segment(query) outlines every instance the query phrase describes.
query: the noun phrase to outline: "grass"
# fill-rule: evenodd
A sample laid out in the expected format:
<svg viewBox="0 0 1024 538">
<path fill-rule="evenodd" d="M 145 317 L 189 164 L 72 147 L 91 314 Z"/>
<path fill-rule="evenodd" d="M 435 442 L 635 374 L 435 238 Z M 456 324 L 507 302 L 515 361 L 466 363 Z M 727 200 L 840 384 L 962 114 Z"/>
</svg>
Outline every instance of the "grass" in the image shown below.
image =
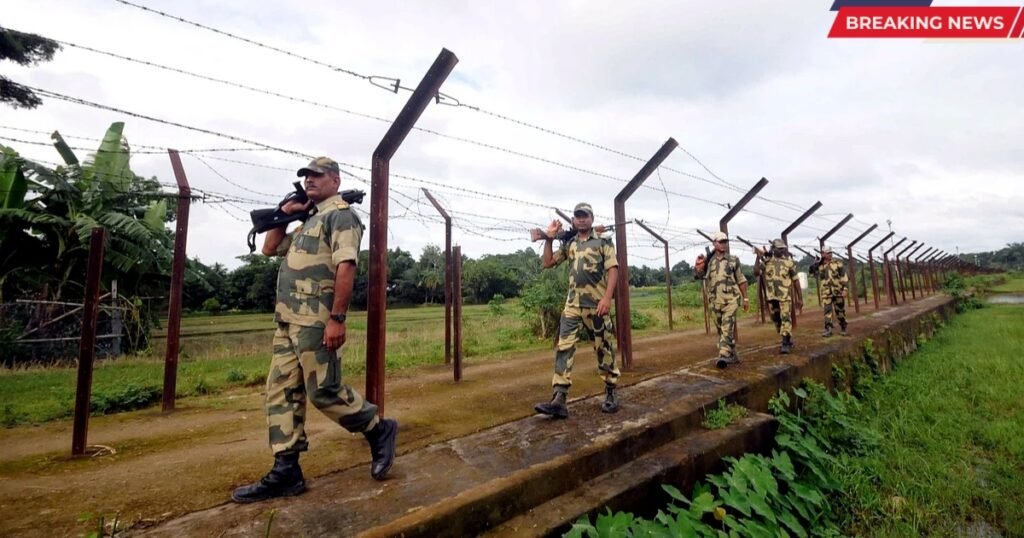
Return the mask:
<svg viewBox="0 0 1024 538">
<path fill-rule="evenodd" d="M 990 290 L 995 293 L 1024 293 L 1024 273 L 1009 273 L 1005 275 L 1005 281 Z"/>
<path fill-rule="evenodd" d="M 719 400 L 719 404 L 717 408 L 705 409 L 705 416 L 702 425 L 707 429 L 713 430 L 725 428 L 738 419 L 748 416 L 748 409 L 736 404 L 728 404 L 723 400 Z"/>
<path fill-rule="evenodd" d="M 994 306 L 961 314 L 910 359 L 899 364 L 894 373 L 878 382 L 864 401 L 863 425 L 881 434 L 878 449 L 853 462 L 843 481 L 853 515 L 849 531 L 875 536 L 978 535 L 978 529 L 991 526 L 1008 536 L 1024 535 L 1024 409 L 1019 390 L 1024 382 L 1024 363 L 1020 359 L 1020 350 L 1024 348 L 1024 306 Z"/>
<path fill-rule="evenodd" d="M 274 329 L 273 314 L 194 315 L 183 318 L 176 394 L 181 397 L 215 394 L 231 388 L 263 385 L 269 362 L 270 345 Z M 55 366 L 0 370 L 0 426 L 41 423 L 70 417 L 73 413 L 76 372 L 75 367 Z M 136 357 L 97 361 L 93 381 L 93 411 L 114 412 L 145 407 L 158 402 L 162 385 L 166 337 L 154 339 L 153 349 Z M 551 349 L 552 341 L 530 335 L 517 302 L 511 299 L 504 304 L 500 315 L 493 315 L 487 305 L 464 305 L 463 349 L 468 360 L 500 360 L 516 353 Z M 443 304 L 417 307 L 388 309 L 386 369 L 392 371 L 432 364 L 442 364 L 444 359 Z M 344 375 L 357 375 L 365 372 L 366 332 L 366 312 L 353 312 L 348 321 L 348 338 L 343 355 Z M 664 287 L 637 290 L 634 308 L 651 318 L 648 328 L 635 334 L 651 334 L 667 330 L 667 317 Z M 677 327 L 696 326 L 703 320 L 699 309 L 678 307 L 675 311 Z"/>
</svg>

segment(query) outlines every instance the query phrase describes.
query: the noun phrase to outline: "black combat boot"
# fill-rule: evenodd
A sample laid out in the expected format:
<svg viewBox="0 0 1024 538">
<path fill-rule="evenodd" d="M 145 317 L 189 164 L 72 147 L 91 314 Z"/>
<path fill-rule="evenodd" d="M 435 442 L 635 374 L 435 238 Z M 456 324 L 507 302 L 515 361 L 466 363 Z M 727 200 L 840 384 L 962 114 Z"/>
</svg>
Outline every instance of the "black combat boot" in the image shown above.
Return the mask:
<svg viewBox="0 0 1024 538">
<path fill-rule="evenodd" d="M 782 337 L 782 341 L 780 349 L 780 353 L 784 354 L 788 354 L 792 351 L 793 345 L 791 338 L 791 335 L 785 335 Z"/>
<path fill-rule="evenodd" d="M 272 498 L 298 495 L 305 491 L 305 484 L 301 469 L 298 462 L 299 458 L 299 453 L 276 454 L 274 466 L 267 475 L 254 483 L 236 488 L 232 493 L 232 500 L 238 503 L 249 503 L 267 500 Z"/>
<path fill-rule="evenodd" d="M 380 419 L 377 425 L 371 430 L 363 433 L 369 443 L 371 451 L 371 476 L 377 480 L 384 480 L 394 461 L 397 441 L 398 425 L 397 421 L 393 419 Z"/>
<path fill-rule="evenodd" d="M 716 362 L 716 368 L 724 369 L 730 365 L 739 363 L 740 359 L 734 351 L 730 356 L 719 356 Z"/>
<path fill-rule="evenodd" d="M 567 393 L 556 391 L 551 401 L 547 403 L 543 403 L 535 405 L 535 411 L 541 414 L 552 416 L 561 419 L 566 419 L 568 416 L 568 410 L 566 404 Z"/>
<path fill-rule="evenodd" d="M 619 409 L 615 392 L 615 385 L 607 384 L 605 386 L 606 392 L 606 396 L 604 401 L 601 406 L 602 413 L 616 413 Z"/>
<path fill-rule="evenodd" d="M 845 321 L 840 323 L 840 335 L 842 336 L 846 336 L 848 335 L 847 328 L 847 324 Z"/>
<path fill-rule="evenodd" d="M 831 337 L 833 333 L 832 332 L 832 325 L 828 322 L 825 326 L 825 328 L 821 334 L 822 337 Z"/>
</svg>

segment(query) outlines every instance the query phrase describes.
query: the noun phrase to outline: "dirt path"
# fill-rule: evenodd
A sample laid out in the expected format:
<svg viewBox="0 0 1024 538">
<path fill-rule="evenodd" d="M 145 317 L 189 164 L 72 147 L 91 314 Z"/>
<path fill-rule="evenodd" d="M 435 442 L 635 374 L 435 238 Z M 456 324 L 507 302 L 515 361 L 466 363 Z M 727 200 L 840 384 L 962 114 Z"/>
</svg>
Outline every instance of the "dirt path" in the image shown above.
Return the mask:
<svg viewBox="0 0 1024 538">
<path fill-rule="evenodd" d="M 0 535 L 78 535 L 86 530 L 86 524 L 76 521 L 82 513 L 118 514 L 130 524 L 141 526 L 225 502 L 232 487 L 256 479 L 266 471 L 270 462 L 260 392 L 238 392 L 206 398 L 183 399 L 177 412 L 166 416 L 152 410 L 91 419 L 89 443 L 113 447 L 117 454 L 94 458 L 72 459 L 68 456 L 71 422 L 0 430 L 0 514 Z M 456 386 L 447 368 L 436 366 L 408 370 L 387 379 L 386 415 L 398 418 L 402 426 L 399 442 L 399 454 L 533 414 L 532 405 L 550 397 L 551 351 L 514 356 L 504 360 L 466 364 L 463 381 Z M 634 341 L 634 368 L 623 375 L 622 382 L 628 384 L 711 358 L 715 353 L 714 336 L 691 330 Z M 349 434 L 312 410 L 306 420 L 311 449 L 302 459 L 308 478 L 368 463 L 369 453 L 362 436 Z M 743 358 L 774 354 L 777 337 L 772 326 L 741 323 L 740 353 Z M 604 387 L 595 372 L 593 350 L 581 348 L 577 357 L 572 397 L 600 393 Z M 810 309 L 805 311 L 795 338 L 798 345 L 820 343 L 818 314 Z M 349 377 L 346 382 L 362 389 L 364 382 L 361 377 Z M 854 333 L 865 319 L 850 323 Z"/>
</svg>

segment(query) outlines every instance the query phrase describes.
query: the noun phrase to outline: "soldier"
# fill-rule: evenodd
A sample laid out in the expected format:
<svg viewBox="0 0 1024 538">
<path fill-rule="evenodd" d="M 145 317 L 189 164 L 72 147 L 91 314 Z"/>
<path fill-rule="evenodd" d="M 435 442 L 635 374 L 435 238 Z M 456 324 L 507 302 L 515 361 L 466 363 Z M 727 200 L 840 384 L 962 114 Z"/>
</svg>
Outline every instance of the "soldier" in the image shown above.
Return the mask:
<svg viewBox="0 0 1024 538">
<path fill-rule="evenodd" d="M 749 300 L 747 296 L 747 281 L 741 270 L 741 266 L 737 257 L 727 253 L 729 238 L 724 232 L 716 232 L 713 237 L 715 251 L 710 260 L 706 260 L 704 255 L 699 255 L 695 264 L 694 278 L 706 280 L 709 300 L 719 337 L 717 365 L 720 369 L 739 362 L 735 347 L 736 312 L 741 300 L 744 311 L 749 311 Z"/>
<path fill-rule="evenodd" d="M 772 250 L 767 253 L 755 247 L 754 252 L 759 256 L 761 261 L 754 268 L 755 275 L 764 274 L 764 282 L 767 300 L 771 315 L 777 331 L 782 337 L 780 348 L 782 354 L 789 354 L 793 347 L 790 299 L 790 289 L 794 290 L 795 296 L 794 301 L 797 308 L 802 308 L 802 296 L 796 269 L 796 264 L 789 255 L 784 241 L 776 238 L 772 243 Z"/>
<path fill-rule="evenodd" d="M 546 236 L 535 230 L 534 239 L 543 238 L 545 242 L 542 260 L 544 268 L 551 268 L 569 260 L 569 288 L 566 302 L 560 321 L 552 384 L 553 396 L 550 402 L 537 404 L 534 409 L 539 413 L 562 419 L 569 417 L 566 402 L 571 380 L 576 341 L 581 325 L 592 335 L 598 364 L 598 371 L 605 383 L 605 399 L 601 406 L 602 413 L 615 413 L 619 409 L 615 389 L 620 372 L 615 363 L 615 352 L 611 340 L 616 334 L 609 314 L 617 280 L 617 259 L 612 241 L 597 234 L 593 228 L 593 210 L 589 203 L 578 203 L 574 209 L 573 225 L 578 234 L 564 242 L 555 253 L 552 248 L 553 238 L 562 236 L 562 221 L 554 221 L 547 227 Z"/>
<path fill-rule="evenodd" d="M 334 422 L 351 432 L 361 432 L 369 442 L 371 453 L 371 477 L 383 480 L 394 460 L 398 426 L 394 419 L 378 419 L 377 407 L 341 381 L 340 349 L 346 340 L 346 316 L 353 288 L 363 224 L 338 194 L 340 179 L 338 163 L 320 156 L 296 174 L 304 179 L 308 202 L 291 201 L 280 208 L 286 213 L 313 210 L 306 222 L 287 235 L 283 227 L 267 231 L 262 253 L 268 256 L 285 256 L 279 271 L 275 315 L 277 326 L 273 341 L 273 356 L 267 380 L 266 408 L 270 445 L 275 458 L 273 468 L 260 481 L 234 489 L 231 499 L 240 503 L 260 501 L 276 497 L 297 495 L 305 491 L 305 482 L 298 461 L 300 453 L 308 449 L 304 423 L 307 399 Z"/>
<path fill-rule="evenodd" d="M 821 251 L 822 257 L 814 261 L 809 268 L 810 272 L 818 275 L 821 297 L 824 313 L 825 326 L 822 337 L 832 337 L 832 329 L 834 320 L 838 320 L 840 327 L 840 335 L 847 336 L 847 322 L 845 316 L 845 296 L 848 284 L 848 278 L 844 265 L 841 261 L 833 259 L 831 247 L 824 246 Z"/>
</svg>

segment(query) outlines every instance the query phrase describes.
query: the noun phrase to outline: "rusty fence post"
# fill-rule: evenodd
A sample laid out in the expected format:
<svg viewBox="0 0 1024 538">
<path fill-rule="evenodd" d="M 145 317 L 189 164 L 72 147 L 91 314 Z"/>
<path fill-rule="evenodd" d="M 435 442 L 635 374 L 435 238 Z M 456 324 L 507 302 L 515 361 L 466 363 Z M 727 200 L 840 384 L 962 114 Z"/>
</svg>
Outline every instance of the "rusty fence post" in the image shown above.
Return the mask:
<svg viewBox="0 0 1024 538">
<path fill-rule="evenodd" d="M 886 283 L 886 293 L 888 297 L 890 305 L 898 305 L 897 293 L 892 268 L 892 263 L 888 256 L 905 241 L 908 237 L 903 237 L 888 249 L 883 252 L 883 272 Z"/>
<path fill-rule="evenodd" d="M 91 395 L 99 304 L 99 291 L 101 282 L 106 231 L 103 227 L 92 228 L 90 238 L 85 293 L 83 301 L 83 317 L 80 342 L 73 426 L 72 455 L 83 455 L 87 444 L 88 424 L 91 407 Z"/>
<path fill-rule="evenodd" d="M 667 309 L 669 330 L 673 330 L 673 323 L 672 285 L 672 281 L 668 242 L 650 228 L 641 220 L 635 220 L 636 224 L 645 230 L 657 240 L 663 244 L 665 260 L 666 280 L 666 286 L 668 305 Z"/>
<path fill-rule="evenodd" d="M 762 324 L 766 322 L 767 299 L 763 272 L 759 272 L 756 276 L 757 282 L 758 310 L 759 319 Z M 755 269 L 761 265 L 763 256 L 751 242 L 736 234 L 737 239 L 756 251 L 755 252 Z"/>
<path fill-rule="evenodd" d="M 882 245 L 887 240 L 893 236 L 894 232 L 890 232 L 886 235 L 868 250 L 868 261 L 871 274 L 872 284 L 872 288 L 875 310 L 879 309 L 879 288 L 874 266 L 873 251 Z M 885 278 L 884 265 L 883 266 L 883 279 Z"/>
<path fill-rule="evenodd" d="M 709 297 L 707 289 L 706 279 L 701 278 L 701 285 L 703 308 L 705 327 L 706 334 L 710 334 L 710 314 Z M 709 262 L 712 255 L 712 252 L 705 246 L 705 265 Z M 699 229 L 696 229 L 697 233 L 704 237 L 713 244 L 713 240 L 711 236 L 708 235 Z"/>
<path fill-rule="evenodd" d="M 445 321 L 444 336 L 444 360 L 446 365 L 451 363 L 452 321 L 452 281 L 452 247 L 451 243 L 452 233 L 451 229 L 452 223 L 451 218 L 447 211 L 443 208 L 426 188 L 421 188 L 424 194 L 439 213 L 445 221 L 445 240 L 444 261 L 445 265 L 444 278 Z"/>
<path fill-rule="evenodd" d="M 936 248 L 934 247 L 930 247 L 915 260 L 918 265 L 921 276 L 921 281 L 922 289 L 926 291 L 929 295 L 933 293 L 934 289 L 932 285 L 932 281 L 927 261 L 930 256 L 935 252 Z"/>
<path fill-rule="evenodd" d="M 808 218 L 822 206 L 822 202 L 818 201 L 813 205 L 785 229 L 781 232 L 781 238 L 785 244 L 789 247 L 788 235 L 793 231 Z M 798 321 L 797 311 L 795 307 L 795 301 L 791 301 L 791 316 L 792 326 L 794 329 L 797 327 Z M 802 314 L 802 307 L 798 313 Z M 795 293 L 793 295 L 795 298 Z"/>
<path fill-rule="evenodd" d="M 380 415 L 384 412 L 384 390 L 386 334 L 389 174 L 390 161 L 430 102 L 437 98 L 439 89 L 458 62 L 458 58 L 445 48 L 437 57 L 375 149 L 372 155 L 371 178 L 371 203 L 367 306 L 366 399 L 377 405 Z"/>
<path fill-rule="evenodd" d="M 868 259 L 861 255 L 857 255 L 858 259 L 862 262 L 860 271 L 861 283 L 861 289 L 863 289 L 865 306 L 867 306 L 869 293 L 868 292 L 869 289 L 867 285 L 867 271 Z"/>
<path fill-rule="evenodd" d="M 897 253 L 895 257 L 895 265 L 898 276 L 898 282 L 901 298 L 904 303 L 906 302 L 906 278 L 905 271 L 900 262 L 901 258 L 909 249 L 914 247 L 917 242 L 916 240 L 912 240 L 910 244 Z"/>
<path fill-rule="evenodd" d="M 461 381 L 462 377 L 463 358 L 462 319 L 462 255 L 460 246 L 455 246 L 452 253 L 453 261 L 452 271 L 454 275 L 453 284 L 453 291 L 455 291 L 453 299 L 454 313 L 454 362 L 453 373 L 455 382 Z"/>
<path fill-rule="evenodd" d="M 191 194 L 190 187 L 177 150 L 169 149 L 168 154 L 179 190 L 177 207 L 175 236 L 169 299 L 169 303 L 162 403 L 162 412 L 171 412 L 175 409 L 177 364 L 180 346 L 180 331 L 182 308 L 182 299 L 187 256 L 186 252 Z"/>
<path fill-rule="evenodd" d="M 618 275 L 618 283 L 616 289 L 616 321 L 618 333 L 618 342 L 621 355 L 623 368 L 628 369 L 632 367 L 632 348 L 629 293 L 628 259 L 625 223 L 625 202 L 662 163 L 679 144 L 670 137 L 661 147 L 616 196 L 614 200 L 614 218 L 617 225 L 615 230 L 617 247 Z"/>
<path fill-rule="evenodd" d="M 911 257 L 924 246 L 924 242 L 918 244 L 915 248 L 908 252 L 904 258 L 904 263 L 907 270 L 907 274 L 912 297 L 912 299 L 916 299 L 915 282 L 916 267 L 913 266 L 913 261 Z"/>
<path fill-rule="evenodd" d="M 859 313 L 859 298 L 857 294 L 857 288 L 855 266 L 855 261 L 853 251 L 853 247 L 878 227 L 874 224 L 847 245 L 847 250 L 851 287 L 851 294 L 853 298 L 855 307 L 855 312 Z M 865 290 L 865 302 L 866 300 L 866 288 Z"/>
</svg>

